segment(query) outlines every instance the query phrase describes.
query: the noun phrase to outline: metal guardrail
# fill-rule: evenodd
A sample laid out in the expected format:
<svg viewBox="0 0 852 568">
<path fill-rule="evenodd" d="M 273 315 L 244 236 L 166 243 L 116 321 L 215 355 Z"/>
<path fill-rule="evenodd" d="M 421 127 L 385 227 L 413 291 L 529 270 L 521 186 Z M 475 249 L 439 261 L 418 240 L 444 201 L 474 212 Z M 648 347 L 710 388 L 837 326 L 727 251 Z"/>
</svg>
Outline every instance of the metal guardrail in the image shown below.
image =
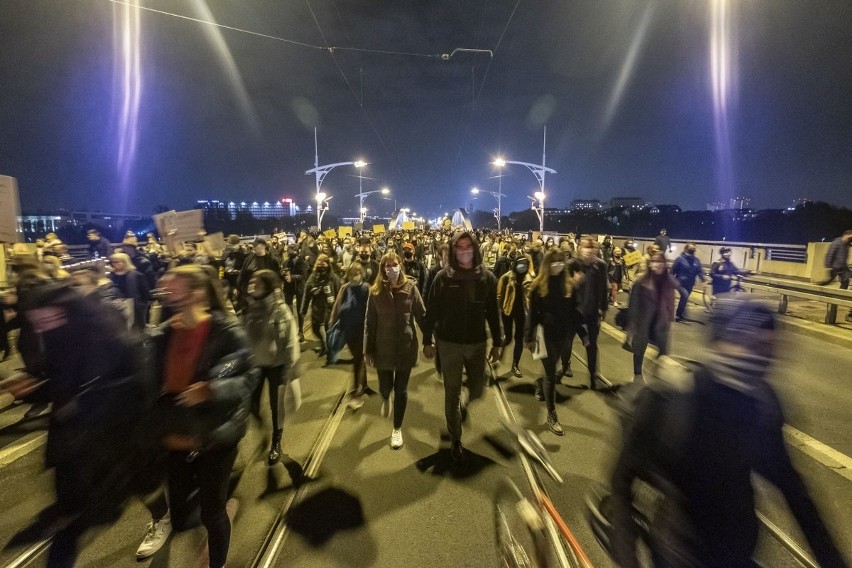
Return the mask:
<svg viewBox="0 0 852 568">
<path fill-rule="evenodd" d="M 788 305 L 788 301 L 790 297 L 820 302 L 827 305 L 826 314 L 824 322 L 831 325 L 836 324 L 838 306 L 852 308 L 852 290 L 845 290 L 838 288 L 829 288 L 815 284 L 806 283 L 771 277 L 762 276 L 756 273 L 743 278 L 742 282 L 744 287 L 767 291 L 781 295 L 778 310 L 779 314 L 786 314 Z"/>
</svg>

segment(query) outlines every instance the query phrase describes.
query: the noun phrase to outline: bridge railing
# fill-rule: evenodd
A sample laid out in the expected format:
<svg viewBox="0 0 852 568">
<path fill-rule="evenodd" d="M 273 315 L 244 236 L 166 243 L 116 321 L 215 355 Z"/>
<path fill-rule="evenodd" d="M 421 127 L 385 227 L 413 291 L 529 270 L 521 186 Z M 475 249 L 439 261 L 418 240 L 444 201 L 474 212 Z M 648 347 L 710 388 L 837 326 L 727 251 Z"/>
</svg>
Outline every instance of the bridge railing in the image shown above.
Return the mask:
<svg viewBox="0 0 852 568">
<path fill-rule="evenodd" d="M 837 323 L 837 310 L 838 306 L 852 309 L 852 290 L 845 290 L 838 288 L 829 288 L 815 284 L 799 282 L 756 274 L 753 274 L 743 278 L 743 286 L 748 289 L 755 289 L 769 292 L 780 295 L 778 310 L 779 314 L 785 314 L 787 310 L 789 297 L 826 303 L 826 313 L 824 323 L 833 325 Z"/>
</svg>

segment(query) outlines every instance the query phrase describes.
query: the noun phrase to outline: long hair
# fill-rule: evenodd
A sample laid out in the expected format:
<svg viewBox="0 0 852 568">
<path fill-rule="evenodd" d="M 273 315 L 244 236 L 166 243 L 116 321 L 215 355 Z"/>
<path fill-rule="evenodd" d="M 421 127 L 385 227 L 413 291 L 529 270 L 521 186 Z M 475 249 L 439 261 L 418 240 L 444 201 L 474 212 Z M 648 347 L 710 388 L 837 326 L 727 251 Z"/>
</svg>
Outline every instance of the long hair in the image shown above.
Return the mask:
<svg viewBox="0 0 852 568">
<path fill-rule="evenodd" d="M 169 276 L 183 279 L 188 285 L 189 289 L 193 291 L 200 290 L 204 290 L 205 294 L 205 303 L 210 312 L 218 312 L 222 314 L 226 314 L 224 295 L 220 284 L 218 278 L 214 277 L 204 266 L 192 264 L 188 264 L 175 267 L 169 270 L 164 274 L 164 278 Z"/>
<path fill-rule="evenodd" d="M 133 271 L 137 269 L 131 260 L 129 255 L 124 252 L 116 251 L 111 254 L 109 258 L 112 263 L 117 260 L 124 262 L 126 267 L 127 271 Z"/>
<path fill-rule="evenodd" d="M 362 263 L 359 261 L 352 261 L 349 266 L 348 266 L 344 276 L 346 282 L 350 282 L 355 274 L 356 272 L 360 272 L 363 278 L 365 272 Z"/>
<path fill-rule="evenodd" d="M 381 259 L 379 263 L 379 268 L 380 274 L 375 279 L 370 289 L 370 295 L 379 295 L 385 285 L 390 285 L 384 273 L 385 264 L 390 261 L 396 261 L 402 267 L 402 260 L 398 254 L 392 250 L 386 253 Z M 405 275 L 401 271 L 400 278 L 405 278 Z"/>
<path fill-rule="evenodd" d="M 550 267 L 553 262 L 566 262 L 566 256 L 564 252 L 557 248 L 552 248 L 545 253 L 538 273 L 532 283 L 530 293 L 536 289 L 541 297 L 546 297 L 548 293 L 550 274 Z M 560 276 L 562 278 L 564 298 L 572 295 L 574 286 L 571 278 L 568 276 L 567 263 Z"/>
<path fill-rule="evenodd" d="M 328 266 L 330 270 L 331 267 L 331 262 L 330 257 L 326 254 L 322 253 L 318 255 L 314 265 L 313 270 L 316 271 L 318 266 L 320 262 L 325 262 Z"/>
</svg>

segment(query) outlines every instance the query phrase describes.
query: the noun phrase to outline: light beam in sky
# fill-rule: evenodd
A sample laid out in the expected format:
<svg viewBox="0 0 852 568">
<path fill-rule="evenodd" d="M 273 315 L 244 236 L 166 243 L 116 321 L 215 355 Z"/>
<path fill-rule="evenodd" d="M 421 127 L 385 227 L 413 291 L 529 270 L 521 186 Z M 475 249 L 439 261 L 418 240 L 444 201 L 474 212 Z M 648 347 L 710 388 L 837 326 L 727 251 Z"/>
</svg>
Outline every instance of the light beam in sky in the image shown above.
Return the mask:
<svg viewBox="0 0 852 568">
<path fill-rule="evenodd" d="M 114 49 L 116 64 L 116 84 L 120 92 L 116 94 L 121 102 L 118 120 L 117 169 L 119 181 L 121 203 L 122 209 L 126 204 L 129 190 L 131 172 L 135 161 L 138 139 L 138 131 L 139 111 L 142 87 L 140 48 L 140 13 L 138 2 L 134 0 L 133 4 L 114 5 Z"/>
<path fill-rule="evenodd" d="M 733 107 L 735 103 L 737 70 L 737 45 L 730 0 L 712 0 L 711 7 L 710 44 L 710 67 L 716 152 L 717 161 L 716 168 L 717 196 L 719 200 L 726 203 L 736 194 L 731 134 Z"/>
<path fill-rule="evenodd" d="M 224 70 L 239 107 L 253 135 L 260 138 L 260 123 L 240 72 L 233 56 L 223 36 L 220 28 L 216 26 L 202 26 L 205 34 L 219 57 L 219 61 Z M 215 23 L 216 21 L 205 0 L 194 0 L 194 6 L 201 19 Z"/>
</svg>

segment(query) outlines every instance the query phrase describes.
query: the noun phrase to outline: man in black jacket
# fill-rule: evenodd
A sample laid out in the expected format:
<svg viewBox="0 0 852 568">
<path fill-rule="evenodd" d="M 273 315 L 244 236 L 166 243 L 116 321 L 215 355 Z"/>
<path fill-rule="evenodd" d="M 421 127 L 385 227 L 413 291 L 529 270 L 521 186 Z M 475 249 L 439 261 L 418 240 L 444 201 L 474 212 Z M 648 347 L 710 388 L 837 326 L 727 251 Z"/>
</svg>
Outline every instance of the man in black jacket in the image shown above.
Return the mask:
<svg viewBox="0 0 852 568">
<path fill-rule="evenodd" d="M 450 241 L 449 266 L 437 274 L 429 291 L 424 331 L 424 356 L 428 359 L 434 358 L 433 333 L 437 338 L 445 389 L 445 410 L 447 426 L 451 439 L 451 454 L 454 461 L 460 464 L 464 459 L 464 450 L 461 442 L 463 417 L 466 413 L 467 402 L 481 397 L 486 383 L 486 322 L 491 332 L 492 347 L 487 360 L 495 362 L 502 356 L 503 332 L 496 292 L 496 280 L 493 274 L 483 267 L 478 242 L 470 232 L 461 232 Z M 468 396 L 462 394 L 462 368 L 467 371 Z"/>
<path fill-rule="evenodd" d="M 835 277 L 839 280 L 841 289 L 848 289 L 852 272 L 849 267 L 849 248 L 852 247 L 852 229 L 844 231 L 842 236 L 833 240 L 825 257 L 825 265 L 830 271 L 830 276 L 828 280 L 818 283 L 821 285 L 826 285 L 833 281 Z M 846 321 L 852 321 L 852 309 L 846 316 Z"/>
<path fill-rule="evenodd" d="M 578 309 L 583 317 L 588 330 L 588 342 L 586 346 L 587 360 L 590 377 L 590 388 L 595 391 L 598 379 L 597 372 L 597 361 L 598 351 L 597 340 L 600 330 L 600 323 L 608 309 L 608 279 L 606 263 L 598 257 L 596 240 L 585 236 L 580 242 L 577 259 L 572 259 L 569 264 L 569 269 L 572 275 L 579 272 L 583 275 L 576 289 Z M 562 375 L 567 376 L 573 376 L 570 367 L 573 339 L 573 334 L 568 343 L 568 349 L 562 355 Z"/>
<path fill-rule="evenodd" d="M 254 251 L 246 257 L 241 269 L 238 284 L 240 294 L 239 303 L 241 310 L 245 305 L 245 300 L 247 296 L 247 291 L 248 283 L 254 273 L 260 270 L 266 269 L 271 270 L 277 274 L 281 273 L 279 264 L 268 252 L 268 246 L 266 241 L 261 238 L 257 238 L 253 244 Z"/>
</svg>

